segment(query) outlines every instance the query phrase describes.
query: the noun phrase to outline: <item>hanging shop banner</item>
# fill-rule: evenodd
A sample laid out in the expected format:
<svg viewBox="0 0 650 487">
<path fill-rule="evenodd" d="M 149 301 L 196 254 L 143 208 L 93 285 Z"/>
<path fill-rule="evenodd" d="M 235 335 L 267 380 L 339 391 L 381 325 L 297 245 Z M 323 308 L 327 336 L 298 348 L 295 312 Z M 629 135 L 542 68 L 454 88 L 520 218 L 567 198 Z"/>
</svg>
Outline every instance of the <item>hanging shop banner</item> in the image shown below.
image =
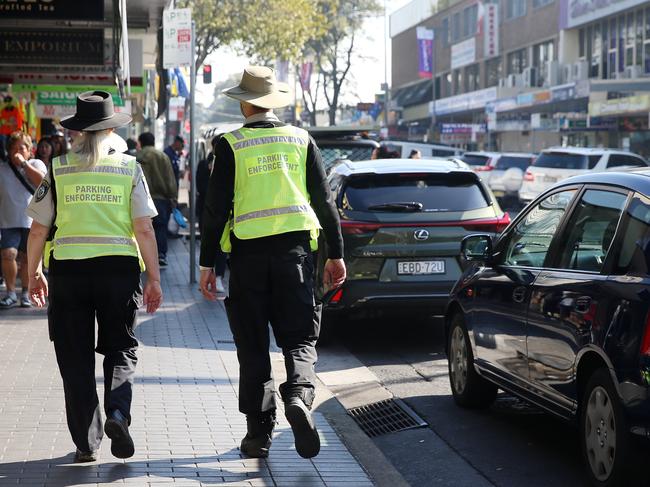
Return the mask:
<svg viewBox="0 0 650 487">
<path fill-rule="evenodd" d="M 640 5 L 646 3 L 648 0 L 561 0 L 560 7 L 560 29 L 568 29 L 594 21 Z"/>
<path fill-rule="evenodd" d="M 104 0 L 84 0 L 83 2 L 67 0 L 0 0 L 0 17 L 4 19 L 24 19 L 31 20 L 35 19 L 56 20 L 95 20 L 100 21 L 104 19 Z"/>
<path fill-rule="evenodd" d="M 621 115 L 632 113 L 646 112 L 650 110 L 650 95 L 640 95 L 630 97 L 614 99 L 605 101 L 595 101 L 589 103 L 589 116 L 594 117 Z"/>
<path fill-rule="evenodd" d="M 452 46 L 451 51 L 451 70 L 456 69 L 474 63 L 476 59 L 476 37 L 471 38 Z"/>
<path fill-rule="evenodd" d="M 0 32 L 0 64 L 18 65 L 22 66 L 31 65 L 56 65 L 60 66 L 79 65 L 104 65 L 104 29 L 77 29 L 55 30 L 2 28 Z"/>
<path fill-rule="evenodd" d="M 486 4 L 484 7 L 484 59 L 488 59 L 493 58 L 499 55 L 499 15 L 498 4 Z"/>
<path fill-rule="evenodd" d="M 433 71 L 433 53 L 434 31 L 421 26 L 417 28 L 417 34 L 419 58 L 419 77 L 424 78 L 431 79 Z"/>
<path fill-rule="evenodd" d="M 191 42 L 192 21 L 191 18 L 191 9 L 185 8 L 183 9 L 172 9 L 164 10 L 163 15 L 163 67 L 168 69 L 177 67 L 190 66 L 192 61 Z"/>
</svg>

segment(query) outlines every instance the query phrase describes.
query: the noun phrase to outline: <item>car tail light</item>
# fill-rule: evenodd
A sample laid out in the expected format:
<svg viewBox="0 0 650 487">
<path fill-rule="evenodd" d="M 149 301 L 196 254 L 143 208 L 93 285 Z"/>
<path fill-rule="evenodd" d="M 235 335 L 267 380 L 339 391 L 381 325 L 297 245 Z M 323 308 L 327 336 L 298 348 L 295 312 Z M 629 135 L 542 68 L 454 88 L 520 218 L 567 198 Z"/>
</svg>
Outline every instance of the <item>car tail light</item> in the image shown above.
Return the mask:
<svg viewBox="0 0 650 487">
<path fill-rule="evenodd" d="M 344 235 L 361 235 L 369 233 L 376 232 L 382 225 L 378 223 L 361 222 L 357 221 L 345 220 L 341 220 L 341 230 Z"/>
<path fill-rule="evenodd" d="M 341 300 L 343 296 L 343 288 L 339 288 L 330 299 L 330 304 L 338 304 Z"/>
<path fill-rule="evenodd" d="M 527 170 L 524 175 L 523 180 L 526 181 L 530 182 L 534 181 L 534 174 L 529 170 Z"/>
<path fill-rule="evenodd" d="M 644 333 L 641 345 L 640 352 L 641 355 L 650 357 L 650 311 L 647 316 L 644 331 Z"/>
<path fill-rule="evenodd" d="M 458 223 L 464 228 L 469 231 L 475 231 L 493 233 L 500 233 L 510 224 L 511 220 L 508 212 L 506 212 L 500 217 L 490 219 L 472 220 Z"/>
</svg>

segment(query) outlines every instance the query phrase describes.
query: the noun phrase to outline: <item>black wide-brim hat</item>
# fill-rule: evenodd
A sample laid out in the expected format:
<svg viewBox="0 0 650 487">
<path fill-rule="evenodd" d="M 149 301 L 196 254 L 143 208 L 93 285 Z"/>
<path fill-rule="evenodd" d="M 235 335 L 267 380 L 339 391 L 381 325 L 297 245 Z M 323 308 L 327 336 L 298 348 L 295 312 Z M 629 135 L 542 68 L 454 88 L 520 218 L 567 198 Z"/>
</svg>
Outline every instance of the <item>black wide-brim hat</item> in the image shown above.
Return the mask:
<svg viewBox="0 0 650 487">
<path fill-rule="evenodd" d="M 79 131 L 98 131 L 123 126 L 129 124 L 132 119 L 131 115 L 126 113 L 115 113 L 112 96 L 106 91 L 97 90 L 95 91 L 89 91 L 79 94 L 76 101 L 76 114 L 61 119 L 60 124 L 67 129 Z"/>
</svg>

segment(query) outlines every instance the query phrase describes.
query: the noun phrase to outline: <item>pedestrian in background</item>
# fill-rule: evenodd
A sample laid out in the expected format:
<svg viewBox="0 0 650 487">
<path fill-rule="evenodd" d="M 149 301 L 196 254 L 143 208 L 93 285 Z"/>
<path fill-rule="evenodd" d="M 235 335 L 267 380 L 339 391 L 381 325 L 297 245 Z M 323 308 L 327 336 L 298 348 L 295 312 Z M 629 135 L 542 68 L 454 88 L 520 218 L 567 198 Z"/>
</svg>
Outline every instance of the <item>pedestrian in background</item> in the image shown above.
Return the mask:
<svg viewBox="0 0 650 487">
<path fill-rule="evenodd" d="M 167 267 L 167 260 L 168 242 L 167 229 L 170 216 L 173 207 L 176 203 L 178 190 L 171 164 L 166 154 L 156 149 L 154 135 L 148 131 L 138 136 L 141 149 L 137 154 L 137 159 L 141 165 L 158 214 L 153 220 L 153 225 L 155 230 L 158 252 L 159 266 Z"/>
<path fill-rule="evenodd" d="M 324 230 L 328 256 L 324 271 L 326 286 L 339 287 L 344 282 L 346 273 L 343 258 L 343 244 L 337 210 L 332 200 L 320 152 L 306 131 L 283 123 L 274 115 L 272 109 L 286 106 L 293 101 L 287 85 L 276 81 L 273 69 L 251 66 L 245 69 L 240 84 L 223 93 L 239 101 L 242 113 L 246 118 L 243 127 L 221 137 L 216 144 L 214 166 L 210 179 L 203 217 L 200 264 L 201 268 L 200 289 L 208 300 L 217 300 L 216 277 L 213 269 L 218 248 L 230 253 L 230 272 L 229 295 L 225 303 L 240 366 L 239 409 L 247 418 L 247 433 L 241 443 L 241 452 L 252 457 L 268 457 L 276 415 L 275 395 L 269 352 L 269 322 L 285 359 L 287 379 L 279 388 L 298 454 L 309 459 L 320 452 L 320 440 L 310 412 L 315 393 L 316 342 L 319 334 L 321 306 L 314 302 L 314 254 L 319 228 Z"/>
<path fill-rule="evenodd" d="M 75 462 L 95 461 L 104 431 L 111 440 L 111 453 L 118 458 L 128 458 L 134 454 L 134 444 L 129 432 L 133 379 L 137 360 L 136 351 L 138 344 L 133 332 L 137 310 L 143 300 L 148 313 L 155 312 L 162 300 L 155 238 L 151 220 L 156 213 L 141 170 L 134 158 L 123 154 L 127 144 L 112 130 L 131 121 L 129 114 L 114 113 L 112 96 L 104 91 L 91 91 L 78 95 L 76 115 L 60 120 L 64 127 L 84 132 L 75 141 L 70 153 L 54 159 L 51 170 L 38 189 L 28 211 L 33 220 L 28 242 L 30 295 L 37 306 L 44 307 L 49 294 L 49 329 L 64 387 L 67 421 L 72 438 L 76 446 Z M 104 408 L 107 419 L 103 427 L 95 379 L 95 351 L 104 355 Z M 49 266 L 50 286 L 42 273 L 41 257 L 51 228 L 55 228 Z M 146 268 L 147 278 L 143 294 L 139 274 Z M 95 349 L 95 318 L 98 326 L 98 337 Z"/>
<path fill-rule="evenodd" d="M 35 155 L 37 159 L 41 160 L 46 166 L 48 168 L 50 167 L 54 152 L 54 147 L 50 137 L 43 137 L 38 142 Z"/>
<path fill-rule="evenodd" d="M 371 156 L 371 159 L 386 159 L 399 158 L 400 156 L 399 152 L 395 150 L 392 150 L 389 146 L 385 144 L 381 144 L 378 148 L 374 149 Z"/>
<path fill-rule="evenodd" d="M 138 149 L 138 145 L 137 141 L 131 138 L 127 138 L 126 141 L 127 147 L 126 154 L 131 156 L 136 157 Z"/>
<path fill-rule="evenodd" d="M 32 221 L 25 213 L 34 193 L 47 171 L 45 164 L 40 160 L 32 158 L 32 141 L 30 136 L 20 131 L 11 133 L 7 141 L 7 161 L 0 161 L 0 252 L 2 260 L 2 272 L 6 285 L 6 293 L 0 300 L 0 309 L 7 309 L 17 306 L 28 307 L 32 306 L 28 294 L 28 278 L 26 252 L 28 234 Z M 17 276 L 21 278 L 22 292 L 19 298 L 16 292 L 16 282 Z"/>
<path fill-rule="evenodd" d="M 179 136 L 176 136 L 172 144 L 165 148 L 164 152 L 168 157 L 171 163 L 177 187 L 177 189 L 179 185 L 179 181 L 181 177 L 181 157 L 185 142 L 183 138 Z"/>
<path fill-rule="evenodd" d="M 422 158 L 421 153 L 419 150 L 415 149 L 412 149 L 409 155 L 409 159 L 420 159 Z"/>
</svg>

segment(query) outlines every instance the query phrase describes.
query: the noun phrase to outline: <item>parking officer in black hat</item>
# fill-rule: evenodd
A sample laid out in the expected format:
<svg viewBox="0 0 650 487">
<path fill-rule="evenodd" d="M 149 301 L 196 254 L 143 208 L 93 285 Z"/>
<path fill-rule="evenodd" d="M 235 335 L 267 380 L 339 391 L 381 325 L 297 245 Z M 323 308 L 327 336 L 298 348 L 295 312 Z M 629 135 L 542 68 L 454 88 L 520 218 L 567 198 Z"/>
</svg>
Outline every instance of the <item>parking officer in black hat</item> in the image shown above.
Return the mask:
<svg viewBox="0 0 650 487">
<path fill-rule="evenodd" d="M 314 365 L 316 361 L 315 347 L 320 327 L 320 308 L 314 301 L 314 252 L 319 229 L 324 231 L 328 258 L 324 271 L 326 285 L 337 288 L 344 282 L 346 274 L 343 258 L 343 245 L 337 211 L 330 194 L 320 152 L 305 130 L 282 123 L 273 113 L 271 109 L 286 106 L 292 99 L 287 85 L 276 81 L 273 71 L 267 67 L 251 66 L 244 71 L 240 85 L 223 92 L 240 102 L 242 113 L 246 118 L 244 127 L 224 135 L 215 146 L 215 159 L 207 193 L 203 217 L 200 290 L 208 300 L 217 299 L 216 277 L 212 269 L 220 242 L 224 252 L 231 252 L 229 296 L 226 300 L 226 308 L 237 351 L 240 367 L 239 410 L 247 416 L 247 433 L 241 444 L 241 451 L 251 457 L 266 457 L 271 445 L 276 406 L 269 353 L 269 322 L 285 359 L 288 380 L 279 387 L 285 406 L 285 414 L 294 434 L 296 450 L 302 457 L 309 458 L 319 454 L 320 441 L 310 413 L 315 391 Z"/>
<path fill-rule="evenodd" d="M 134 445 L 129 432 L 132 389 L 138 343 L 133 332 L 136 312 L 143 300 L 148 313 L 154 313 L 162 301 L 155 234 L 150 219 L 157 214 L 140 168 L 133 157 L 123 154 L 127 145 L 113 130 L 132 121 L 128 114 L 115 113 L 111 95 L 104 91 L 92 91 L 78 95 L 76 115 L 60 120 L 63 127 L 83 133 L 75 139 L 71 152 L 54 159 L 50 171 L 38 189 L 27 211 L 33 220 L 28 242 L 29 293 L 36 306 L 43 307 L 49 294 L 49 328 L 63 382 L 68 426 L 76 447 L 75 462 L 95 461 L 104 431 L 111 440 L 111 453 L 118 458 L 128 458 L 134 454 Z M 108 419 L 103 425 L 95 381 L 95 319 L 98 332 L 96 351 L 104 356 L 104 409 Z M 45 256 L 49 261 L 49 285 L 42 272 L 41 258 L 49 235 L 52 247 Z M 145 268 L 147 277 L 143 293 L 139 276 Z"/>
</svg>

